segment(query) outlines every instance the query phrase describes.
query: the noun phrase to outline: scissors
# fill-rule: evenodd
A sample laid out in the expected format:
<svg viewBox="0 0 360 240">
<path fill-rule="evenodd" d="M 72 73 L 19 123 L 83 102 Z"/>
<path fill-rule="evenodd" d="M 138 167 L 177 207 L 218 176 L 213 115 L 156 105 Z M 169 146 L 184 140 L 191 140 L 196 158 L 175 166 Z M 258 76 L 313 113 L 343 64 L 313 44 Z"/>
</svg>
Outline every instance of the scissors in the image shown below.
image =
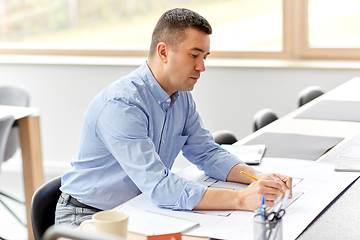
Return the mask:
<svg viewBox="0 0 360 240">
<path fill-rule="evenodd" d="M 267 222 L 266 227 L 267 228 L 266 233 L 266 239 L 275 239 L 279 229 L 275 227 L 277 225 L 279 220 L 285 215 L 285 211 L 284 209 L 280 209 L 278 212 L 274 211 L 268 214 L 266 217 Z M 275 229 L 276 228 L 275 234 L 274 232 L 273 234 L 273 229 Z"/>
<path fill-rule="evenodd" d="M 270 213 L 266 216 L 267 221 L 271 222 L 272 221 L 277 221 L 281 219 L 285 214 L 285 209 L 281 209 L 277 212 L 274 211 Z"/>
</svg>

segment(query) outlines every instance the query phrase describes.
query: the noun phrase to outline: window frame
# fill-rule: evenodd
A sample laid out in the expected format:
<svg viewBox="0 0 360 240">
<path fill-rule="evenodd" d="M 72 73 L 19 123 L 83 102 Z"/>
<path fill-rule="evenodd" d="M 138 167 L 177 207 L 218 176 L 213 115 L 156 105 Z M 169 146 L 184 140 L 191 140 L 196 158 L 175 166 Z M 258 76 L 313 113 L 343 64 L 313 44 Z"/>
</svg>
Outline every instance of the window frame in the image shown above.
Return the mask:
<svg viewBox="0 0 360 240">
<path fill-rule="evenodd" d="M 244 59 L 248 58 L 257 59 L 290 59 L 294 60 L 305 59 L 331 59 L 335 60 L 339 59 L 356 60 L 360 60 L 360 48 L 312 48 L 308 46 L 307 19 L 308 0 L 283 0 L 282 8 L 283 8 L 283 50 L 278 52 L 264 51 L 255 52 L 245 51 L 211 51 L 211 58 L 233 58 Z M 14 44 L 0 44 L 0 54 L 33 55 L 50 55 L 73 56 L 92 56 L 125 57 L 148 57 L 148 50 L 142 49 L 116 48 L 118 49 L 98 49 L 60 48 L 39 48 L 31 45 L 18 47 Z"/>
<path fill-rule="evenodd" d="M 127 49 L 123 48 L 113 49 L 79 49 L 75 48 L 67 49 L 63 48 L 59 49 L 47 47 L 48 48 L 39 48 L 34 45 L 29 44 L 29 45 L 16 46 L 16 44 L 0 44 L 0 54 L 12 54 L 35 55 L 56 55 L 79 56 L 117 56 L 122 57 L 126 56 L 131 57 L 148 57 L 148 50 L 140 49 Z M 218 58 L 264 58 L 268 59 L 275 58 L 288 58 L 291 56 L 292 42 L 292 34 L 291 32 L 293 28 L 292 23 L 292 0 L 283 0 L 283 50 L 278 52 L 264 51 L 258 51 L 254 52 L 246 51 L 211 51 L 211 57 Z"/>
</svg>

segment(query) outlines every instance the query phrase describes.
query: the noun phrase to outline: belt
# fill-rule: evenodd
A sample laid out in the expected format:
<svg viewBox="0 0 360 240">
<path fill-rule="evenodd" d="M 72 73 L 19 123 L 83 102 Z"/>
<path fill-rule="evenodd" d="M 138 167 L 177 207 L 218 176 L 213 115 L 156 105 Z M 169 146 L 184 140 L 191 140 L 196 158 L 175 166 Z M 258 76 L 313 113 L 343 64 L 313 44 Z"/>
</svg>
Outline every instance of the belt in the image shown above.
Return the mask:
<svg viewBox="0 0 360 240">
<path fill-rule="evenodd" d="M 80 202 L 75 198 L 70 195 L 65 193 L 61 193 L 61 197 L 67 201 L 68 202 L 77 207 L 88 208 L 88 209 L 92 209 L 100 211 L 103 211 L 99 209 L 82 203 Z"/>
</svg>

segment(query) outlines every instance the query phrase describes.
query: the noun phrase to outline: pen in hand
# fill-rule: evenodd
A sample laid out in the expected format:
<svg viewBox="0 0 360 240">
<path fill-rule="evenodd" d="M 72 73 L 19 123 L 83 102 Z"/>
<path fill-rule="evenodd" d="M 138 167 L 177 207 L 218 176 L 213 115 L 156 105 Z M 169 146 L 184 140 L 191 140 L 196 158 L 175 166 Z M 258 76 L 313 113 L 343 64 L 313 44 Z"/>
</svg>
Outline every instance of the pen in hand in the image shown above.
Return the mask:
<svg viewBox="0 0 360 240">
<path fill-rule="evenodd" d="M 264 220 L 266 219 L 265 204 L 265 197 L 263 194 L 262 196 L 260 210 L 260 214 L 262 219 Z"/>
<path fill-rule="evenodd" d="M 258 181 L 258 179 L 242 171 L 240 173 L 249 178 L 255 181 Z M 281 190 L 279 191 L 283 194 L 285 194 L 285 192 Z"/>
</svg>

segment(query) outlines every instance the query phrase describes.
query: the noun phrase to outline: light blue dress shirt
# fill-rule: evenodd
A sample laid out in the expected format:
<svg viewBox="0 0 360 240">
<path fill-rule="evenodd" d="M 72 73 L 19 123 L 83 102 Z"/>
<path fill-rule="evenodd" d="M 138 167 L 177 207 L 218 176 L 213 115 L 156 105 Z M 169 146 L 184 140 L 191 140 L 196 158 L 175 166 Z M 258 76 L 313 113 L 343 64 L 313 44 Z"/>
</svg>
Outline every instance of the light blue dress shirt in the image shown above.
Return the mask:
<svg viewBox="0 0 360 240">
<path fill-rule="evenodd" d="M 203 125 L 190 92 L 176 92 L 170 97 L 161 87 L 156 80 L 145 62 L 142 66 L 126 76 L 121 78 L 104 89 L 93 99 L 84 115 L 83 125 L 81 133 L 77 156 L 71 161 L 72 168 L 63 175 L 61 191 L 70 194 L 82 203 L 104 210 L 111 209 L 142 193 L 146 195 L 156 206 L 180 210 L 191 210 L 197 205 L 206 190 L 205 186 L 179 177 L 170 170 L 181 149 L 186 158 L 209 176 L 225 181 L 228 174 L 232 167 L 241 162 L 238 158 L 230 154 L 214 142 L 211 134 Z"/>
</svg>

